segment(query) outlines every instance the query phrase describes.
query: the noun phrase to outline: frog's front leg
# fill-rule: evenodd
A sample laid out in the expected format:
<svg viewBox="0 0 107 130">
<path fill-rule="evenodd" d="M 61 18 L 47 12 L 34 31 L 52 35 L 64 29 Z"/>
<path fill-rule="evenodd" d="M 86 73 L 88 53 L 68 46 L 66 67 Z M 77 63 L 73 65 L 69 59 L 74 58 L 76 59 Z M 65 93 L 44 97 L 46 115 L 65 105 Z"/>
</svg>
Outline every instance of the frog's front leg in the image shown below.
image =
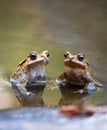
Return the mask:
<svg viewBox="0 0 107 130">
<path fill-rule="evenodd" d="M 96 89 L 96 88 L 93 82 L 89 82 L 91 83 L 87 83 L 84 87 L 84 88 L 76 91 L 73 93 L 78 93 L 82 94 L 87 92 L 89 94 L 93 94 L 93 93 Z"/>
<path fill-rule="evenodd" d="M 30 95 L 35 95 L 31 92 L 28 92 L 25 86 L 21 85 L 17 85 L 16 87 L 16 84 L 12 84 L 13 89 L 17 97 L 19 97 L 23 96 L 28 97 Z"/>
<path fill-rule="evenodd" d="M 18 89 L 22 95 L 28 97 L 30 95 L 36 95 L 31 92 L 27 91 L 26 87 L 24 86 L 25 87 L 21 86 L 23 87 L 18 86 L 17 85 Z"/>
<path fill-rule="evenodd" d="M 86 81 L 92 84 L 91 85 L 91 87 L 93 82 L 93 86 L 94 86 L 102 88 L 103 86 L 99 81 L 94 78 L 93 77 L 88 71 L 86 74 Z"/>
<path fill-rule="evenodd" d="M 20 86 L 12 85 L 14 91 L 17 98 L 20 103 L 21 106 L 24 106 L 25 103 L 29 103 L 31 100 L 31 102 L 35 99 L 36 95 L 34 93 L 27 91 L 27 90 L 25 86 Z"/>
</svg>

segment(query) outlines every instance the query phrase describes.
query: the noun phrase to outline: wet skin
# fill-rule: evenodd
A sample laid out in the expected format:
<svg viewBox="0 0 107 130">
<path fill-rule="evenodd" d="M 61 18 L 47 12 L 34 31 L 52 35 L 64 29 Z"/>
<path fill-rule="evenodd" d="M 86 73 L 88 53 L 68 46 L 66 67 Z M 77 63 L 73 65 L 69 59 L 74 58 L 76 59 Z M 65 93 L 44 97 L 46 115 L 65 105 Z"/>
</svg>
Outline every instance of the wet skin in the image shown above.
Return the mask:
<svg viewBox="0 0 107 130">
<path fill-rule="evenodd" d="M 24 60 L 20 62 L 12 74 L 10 80 L 12 84 L 12 87 L 19 102 L 20 102 L 21 106 L 38 106 L 43 105 L 42 94 L 45 87 L 46 82 L 47 80 L 45 72 L 45 67 L 48 63 L 49 61 L 48 56 L 49 58 L 49 54 L 48 51 L 44 51 L 40 54 L 39 54 L 36 52 L 31 52 Z"/>
<path fill-rule="evenodd" d="M 63 82 L 68 83 L 79 86 L 83 86 L 84 91 L 86 88 L 87 90 L 87 87 L 94 85 L 99 86 L 103 86 L 93 78 L 93 75 L 89 68 L 89 61 L 88 63 L 87 59 L 85 59 L 84 55 L 80 53 L 81 54 L 73 55 L 69 52 L 67 52 L 69 51 L 65 52 L 64 57 L 65 57 L 64 64 L 64 71 L 58 78 L 58 79 L 60 83 Z"/>
<path fill-rule="evenodd" d="M 33 51 L 33 52 L 30 53 L 24 60 L 19 63 L 14 71 L 11 76 L 11 79 L 9 79 L 13 82 L 17 82 L 20 85 L 25 86 L 25 85 L 34 81 L 34 82 L 37 81 L 45 80 L 46 78 L 45 70 L 45 66 L 47 65 L 49 61 L 48 56 L 49 58 L 49 54 L 48 51 L 44 51 L 40 54 L 37 54 L 39 53 Z"/>
</svg>

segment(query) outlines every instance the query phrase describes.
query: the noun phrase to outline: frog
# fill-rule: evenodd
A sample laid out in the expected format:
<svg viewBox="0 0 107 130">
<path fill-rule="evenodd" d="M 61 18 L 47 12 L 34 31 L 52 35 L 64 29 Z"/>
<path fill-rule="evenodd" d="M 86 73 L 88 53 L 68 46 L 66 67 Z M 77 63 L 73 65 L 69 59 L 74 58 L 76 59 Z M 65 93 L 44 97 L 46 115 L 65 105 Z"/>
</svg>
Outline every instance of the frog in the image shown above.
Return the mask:
<svg viewBox="0 0 107 130">
<path fill-rule="evenodd" d="M 89 63 L 87 59 L 86 59 L 84 54 L 82 53 L 81 53 L 74 55 L 72 54 L 68 51 L 67 50 L 64 54 L 65 59 L 64 62 L 64 69 L 63 73 L 59 75 L 57 79 L 57 83 L 68 83 L 76 86 L 80 86 L 84 89 L 80 89 L 80 91 L 77 91 L 83 93 L 85 91 L 89 88 L 91 88 L 93 86 L 97 86 L 102 87 L 102 85 L 99 81 L 94 78 L 94 74 L 93 73 L 91 69 L 90 71 L 89 64 Z"/>
<path fill-rule="evenodd" d="M 38 52 L 34 51 L 30 52 L 28 56 L 18 64 L 14 70 L 11 74 L 10 77 L 10 81 L 17 86 L 20 86 L 25 87 L 25 86 L 34 82 L 35 83 L 41 82 L 45 82 L 46 80 L 45 67 L 49 62 L 49 54 L 48 50 L 47 50 L 43 51 L 43 52 L 39 54 Z"/>
</svg>

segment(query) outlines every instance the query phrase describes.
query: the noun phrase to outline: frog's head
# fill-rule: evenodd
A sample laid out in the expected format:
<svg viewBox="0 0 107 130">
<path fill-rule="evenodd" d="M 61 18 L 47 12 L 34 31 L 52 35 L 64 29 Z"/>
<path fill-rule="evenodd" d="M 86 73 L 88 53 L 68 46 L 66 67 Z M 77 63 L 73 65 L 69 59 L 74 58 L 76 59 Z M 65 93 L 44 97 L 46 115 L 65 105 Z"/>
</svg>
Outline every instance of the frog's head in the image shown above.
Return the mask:
<svg viewBox="0 0 107 130">
<path fill-rule="evenodd" d="M 81 54 L 74 55 L 67 51 L 66 51 L 64 55 L 65 58 L 64 63 L 65 69 L 80 69 L 84 70 L 88 68 L 89 63 L 88 62 L 85 58 L 84 54 L 80 53 Z"/>
<path fill-rule="evenodd" d="M 33 51 L 33 52 L 30 53 L 26 60 L 26 67 L 29 74 L 30 72 L 30 78 L 41 77 L 45 77 L 46 73 L 45 75 L 45 67 L 49 62 L 49 58 L 48 60 L 49 54 L 49 52 L 48 51 L 44 51 L 40 54 L 38 54 L 38 53 Z"/>
<path fill-rule="evenodd" d="M 30 53 L 26 60 L 26 65 L 29 70 L 32 69 L 36 68 L 35 69 L 36 72 L 36 69 L 40 68 L 47 65 L 49 61 L 48 56 L 49 58 L 49 52 L 48 51 L 44 51 L 40 54 L 39 55 L 38 53 L 34 51 Z"/>
</svg>

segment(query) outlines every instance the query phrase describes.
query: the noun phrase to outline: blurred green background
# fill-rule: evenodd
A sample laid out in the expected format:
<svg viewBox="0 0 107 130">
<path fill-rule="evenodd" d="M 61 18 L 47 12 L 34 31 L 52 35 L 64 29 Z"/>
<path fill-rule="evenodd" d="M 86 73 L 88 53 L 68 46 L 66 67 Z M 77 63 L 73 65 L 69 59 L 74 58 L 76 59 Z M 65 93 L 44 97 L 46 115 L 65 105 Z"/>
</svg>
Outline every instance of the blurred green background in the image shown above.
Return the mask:
<svg viewBox="0 0 107 130">
<path fill-rule="evenodd" d="M 89 61 L 91 69 L 93 70 L 95 76 L 102 81 L 105 85 L 105 89 L 106 91 L 107 77 L 107 57 L 106 59 L 107 51 L 107 0 L 80 0 L 37 0 L 1 0 L 0 3 L 0 63 L 1 73 L 6 80 L 7 75 L 11 72 L 18 63 L 27 56 L 30 51 L 36 51 L 41 53 L 44 50 L 49 50 L 50 54 L 50 62 L 46 69 L 47 76 L 51 78 L 56 78 L 63 70 L 63 59 L 64 61 L 63 54 L 67 50 L 74 54 L 82 52 L 84 53 Z M 44 93 L 44 99 L 47 104 L 57 105 L 58 101 L 60 98 L 60 94 L 58 90 L 50 91 L 50 89 L 46 89 Z M 19 105 L 12 102 L 13 106 L 11 104 L 10 107 Z M 106 102 L 104 99 L 101 103 Z M 1 89 L 3 86 L 1 83 Z M 13 96 L 12 89 L 11 91 Z M 10 90 L 9 93 L 10 95 Z M 92 100 L 97 101 L 92 99 Z"/>
</svg>

